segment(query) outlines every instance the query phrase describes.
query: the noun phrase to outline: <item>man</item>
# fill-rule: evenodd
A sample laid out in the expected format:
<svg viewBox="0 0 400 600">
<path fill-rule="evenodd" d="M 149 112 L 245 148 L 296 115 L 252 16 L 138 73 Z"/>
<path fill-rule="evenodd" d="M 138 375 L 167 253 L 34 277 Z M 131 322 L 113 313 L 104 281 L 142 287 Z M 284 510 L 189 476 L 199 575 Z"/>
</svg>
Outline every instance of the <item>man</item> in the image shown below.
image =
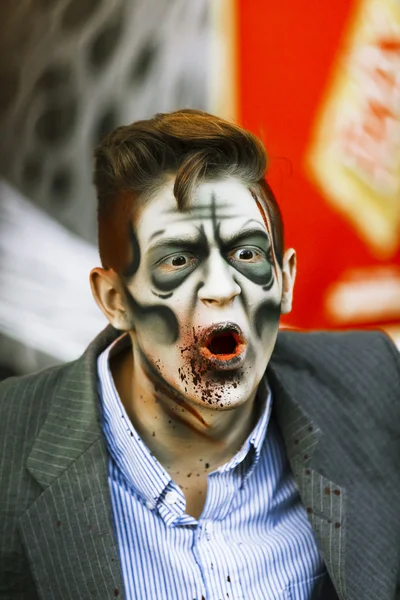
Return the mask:
<svg viewBox="0 0 400 600">
<path fill-rule="evenodd" d="M 399 497 L 399 358 L 393 344 L 381 333 L 322 333 L 278 332 L 280 314 L 290 312 L 297 263 L 294 249 L 284 249 L 282 217 L 271 190 L 265 181 L 266 157 L 262 142 L 243 129 L 205 113 L 190 110 L 162 115 L 111 132 L 96 151 L 95 183 L 98 195 L 99 247 L 102 267 L 93 269 L 90 278 L 94 297 L 111 324 L 77 361 L 31 376 L 8 380 L 1 386 L 1 553 L 0 598 L 43 599 L 83 598 L 192 599 L 399 600 L 398 576 L 400 540 Z"/>
</svg>

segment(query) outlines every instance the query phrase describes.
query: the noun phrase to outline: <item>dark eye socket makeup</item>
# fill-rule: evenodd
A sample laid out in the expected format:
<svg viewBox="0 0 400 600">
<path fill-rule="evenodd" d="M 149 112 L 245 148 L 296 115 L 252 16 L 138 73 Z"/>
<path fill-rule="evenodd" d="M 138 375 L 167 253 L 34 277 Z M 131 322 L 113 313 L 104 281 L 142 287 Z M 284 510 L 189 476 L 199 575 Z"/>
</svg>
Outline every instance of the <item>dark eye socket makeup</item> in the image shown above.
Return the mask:
<svg viewBox="0 0 400 600">
<path fill-rule="evenodd" d="M 159 268 L 163 268 L 166 270 L 178 270 L 187 268 L 189 266 L 193 266 L 193 263 L 198 262 L 198 257 L 197 257 L 190 253 L 185 251 L 180 251 L 169 255 L 160 260 L 155 266 Z M 180 259 L 184 259 L 183 263 Z"/>
<path fill-rule="evenodd" d="M 231 250 L 227 256 L 228 260 L 233 261 L 250 262 L 254 262 L 258 260 L 262 260 L 264 258 L 269 258 L 265 251 L 258 247 L 246 245 L 237 247 Z M 250 256 L 245 257 L 240 255 L 243 253 L 250 253 Z"/>
<path fill-rule="evenodd" d="M 202 260 L 207 256 L 209 250 L 197 244 L 189 244 L 175 239 L 173 243 L 166 245 L 161 245 L 156 249 L 154 249 L 148 253 L 151 268 L 157 268 L 164 264 L 171 263 L 172 259 L 175 257 L 183 256 L 189 259 Z"/>
</svg>

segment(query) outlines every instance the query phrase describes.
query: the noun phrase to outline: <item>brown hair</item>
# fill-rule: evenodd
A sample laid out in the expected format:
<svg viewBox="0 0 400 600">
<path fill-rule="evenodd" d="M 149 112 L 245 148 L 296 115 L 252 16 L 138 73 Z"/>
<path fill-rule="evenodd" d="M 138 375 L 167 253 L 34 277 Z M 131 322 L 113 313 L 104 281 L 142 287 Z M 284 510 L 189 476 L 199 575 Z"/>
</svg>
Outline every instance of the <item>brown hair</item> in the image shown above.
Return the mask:
<svg viewBox="0 0 400 600">
<path fill-rule="evenodd" d="M 127 223 L 131 220 L 140 198 L 147 199 L 164 184 L 169 175 L 175 175 L 173 191 L 179 208 L 184 209 L 189 205 L 194 190 L 201 181 L 221 177 L 235 176 L 250 188 L 252 193 L 263 199 L 272 224 L 274 248 L 279 264 L 282 265 L 283 245 L 283 223 L 279 207 L 270 187 L 264 178 L 267 166 L 267 155 L 261 140 L 241 127 L 205 112 L 187 109 L 165 114 L 157 114 L 151 119 L 139 121 L 127 126 L 118 127 L 105 137 L 95 151 L 95 163 L 94 182 L 97 191 L 98 205 L 98 240 L 100 256 L 103 266 L 120 272 L 128 262 L 130 253 Z"/>
</svg>

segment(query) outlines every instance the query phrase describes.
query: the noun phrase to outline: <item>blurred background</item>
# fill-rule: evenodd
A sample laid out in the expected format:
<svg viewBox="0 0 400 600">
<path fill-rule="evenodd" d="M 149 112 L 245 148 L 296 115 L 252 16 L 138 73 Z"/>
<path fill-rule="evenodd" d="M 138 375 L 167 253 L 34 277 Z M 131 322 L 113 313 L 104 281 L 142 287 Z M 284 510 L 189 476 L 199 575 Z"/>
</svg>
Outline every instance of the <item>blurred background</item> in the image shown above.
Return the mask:
<svg viewBox="0 0 400 600">
<path fill-rule="evenodd" d="M 78 357 L 106 322 L 91 296 L 87 273 L 99 263 L 96 245 L 96 203 L 92 183 L 92 148 L 114 127 L 161 112 L 187 107 L 203 109 L 240 123 L 262 138 L 271 157 L 268 178 L 283 210 L 287 243 L 298 251 L 299 269 L 294 311 L 284 320 L 284 326 L 309 329 L 384 328 L 400 346 L 400 3 L 396 0 L 282 0 L 278 3 L 264 0 L 18 0 L 1 0 L 0 15 L 0 378 L 28 372 Z"/>
</svg>

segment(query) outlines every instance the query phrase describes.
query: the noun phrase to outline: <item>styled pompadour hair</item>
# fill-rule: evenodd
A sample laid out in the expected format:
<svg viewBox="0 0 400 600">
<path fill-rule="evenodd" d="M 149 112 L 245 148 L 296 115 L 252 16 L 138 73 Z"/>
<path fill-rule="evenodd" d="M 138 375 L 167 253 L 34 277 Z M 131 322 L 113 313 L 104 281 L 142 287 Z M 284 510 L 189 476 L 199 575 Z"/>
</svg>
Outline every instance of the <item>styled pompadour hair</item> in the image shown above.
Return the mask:
<svg viewBox="0 0 400 600">
<path fill-rule="evenodd" d="M 94 183 L 97 191 L 98 205 L 98 242 L 101 261 L 104 267 L 121 271 L 129 261 L 129 244 L 128 227 L 140 202 L 148 200 L 171 176 L 175 177 L 173 192 L 179 209 L 183 210 L 189 206 L 194 190 L 200 182 L 207 180 L 235 177 L 247 186 L 255 196 L 262 199 L 271 221 L 275 254 L 280 265 L 282 261 L 284 242 L 283 222 L 280 210 L 274 195 L 265 178 L 267 167 L 267 153 L 260 139 L 248 131 L 230 122 L 202 111 L 186 109 L 170 113 L 156 115 L 152 118 L 117 128 L 105 137 L 95 151 Z"/>
</svg>

